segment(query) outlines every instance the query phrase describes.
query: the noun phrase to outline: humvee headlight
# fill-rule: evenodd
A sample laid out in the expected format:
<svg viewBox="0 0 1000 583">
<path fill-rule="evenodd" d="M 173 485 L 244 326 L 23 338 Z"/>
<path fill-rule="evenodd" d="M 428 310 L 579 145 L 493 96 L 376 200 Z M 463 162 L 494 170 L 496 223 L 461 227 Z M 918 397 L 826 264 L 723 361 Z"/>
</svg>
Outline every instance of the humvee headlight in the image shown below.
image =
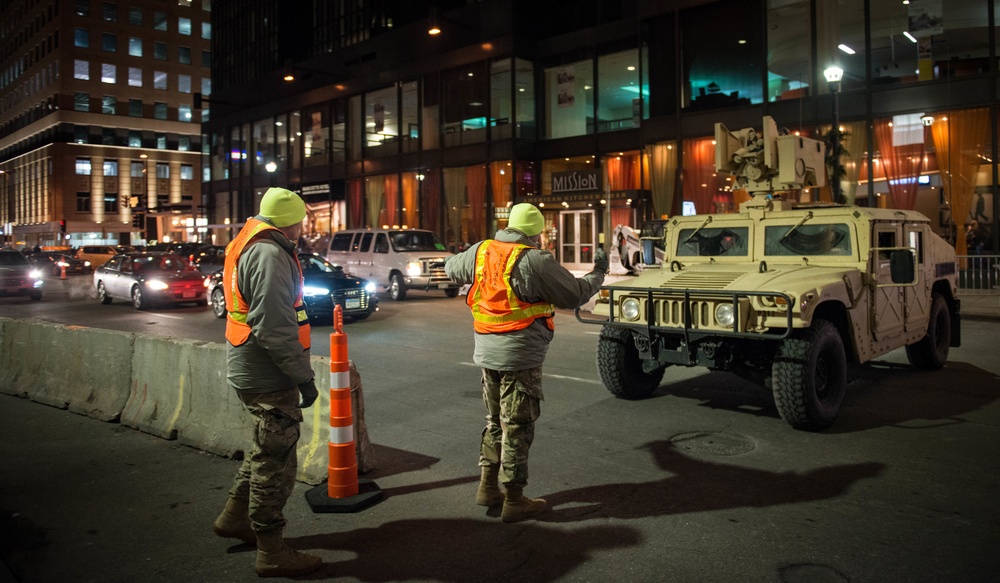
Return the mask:
<svg viewBox="0 0 1000 583">
<path fill-rule="evenodd" d="M 633 321 L 639 319 L 640 309 L 639 301 L 633 298 L 626 298 L 621 305 L 621 314 L 624 319 Z"/>
<path fill-rule="evenodd" d="M 732 327 L 734 323 L 734 314 L 733 305 L 729 303 L 719 304 L 715 310 L 715 317 L 718 324 L 724 327 Z"/>
</svg>

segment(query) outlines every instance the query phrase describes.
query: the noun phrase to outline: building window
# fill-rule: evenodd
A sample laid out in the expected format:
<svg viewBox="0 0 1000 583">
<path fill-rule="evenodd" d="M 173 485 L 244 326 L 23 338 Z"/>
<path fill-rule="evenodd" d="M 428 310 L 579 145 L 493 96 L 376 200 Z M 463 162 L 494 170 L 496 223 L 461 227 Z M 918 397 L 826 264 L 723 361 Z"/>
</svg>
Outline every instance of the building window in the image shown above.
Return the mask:
<svg viewBox="0 0 1000 583">
<path fill-rule="evenodd" d="M 206 77 L 207 78 L 202 78 L 201 85 L 201 92 L 203 96 L 211 95 L 212 91 L 211 83 L 211 79 Z"/>
<path fill-rule="evenodd" d="M 648 88 L 641 85 L 639 77 L 640 73 L 640 54 L 636 48 L 625 51 L 599 56 L 597 69 L 599 78 L 597 83 L 599 107 L 597 129 L 600 132 L 634 128 L 639 126 L 642 115 L 642 98 L 648 96 Z"/>
<path fill-rule="evenodd" d="M 91 175 L 91 160 L 88 158 L 77 158 L 75 166 L 75 173 L 78 175 Z"/>
<path fill-rule="evenodd" d="M 111 22 L 117 22 L 117 6 L 115 3 L 107 2 L 102 2 L 102 14 L 103 20 Z"/>
<path fill-rule="evenodd" d="M 84 144 L 88 143 L 89 139 L 89 127 L 87 126 L 78 125 L 74 127 L 74 143 L 80 144 Z"/>
<path fill-rule="evenodd" d="M 762 103 L 764 98 L 764 64 L 758 56 L 764 54 L 764 12 L 748 3 L 728 2 L 709 4 L 681 11 L 682 53 L 685 57 L 682 70 L 683 97 L 682 107 L 700 110 Z M 719 41 L 723 39 L 739 39 L 726 50 L 720 50 Z M 801 58 L 806 59 L 805 50 Z"/>
<path fill-rule="evenodd" d="M 129 11 L 129 24 L 136 26 L 142 26 L 143 22 L 143 12 L 141 7 L 130 6 Z"/>
<path fill-rule="evenodd" d="M 178 49 L 178 59 L 179 63 L 184 64 L 191 64 L 191 51 L 190 47 L 180 46 Z"/>
<path fill-rule="evenodd" d="M 191 143 L 190 137 L 188 136 L 180 135 L 178 141 L 178 151 L 190 151 L 190 147 Z"/>
<path fill-rule="evenodd" d="M 211 68 L 211 52 L 204 49 L 201 53 L 201 66 Z"/>
<path fill-rule="evenodd" d="M 166 134 L 162 133 L 155 133 L 156 148 L 163 150 L 167 149 L 167 138 Z M 159 178 L 159 169 L 160 165 L 158 163 L 157 168 L 157 173 Z"/>
<path fill-rule="evenodd" d="M 160 31 L 167 31 L 167 16 L 164 12 L 154 11 L 154 29 Z"/>
<path fill-rule="evenodd" d="M 514 84 L 516 88 L 515 95 L 515 108 L 517 137 L 534 139 L 536 135 L 534 72 L 534 64 L 530 61 L 515 58 Z"/>
<path fill-rule="evenodd" d="M 178 77 L 178 91 L 182 93 L 191 93 L 191 75 L 180 74 Z"/>
<path fill-rule="evenodd" d="M 167 104 L 164 102 L 154 102 L 154 119 L 167 120 Z"/>
<path fill-rule="evenodd" d="M 186 164 L 182 164 L 180 168 L 180 176 L 181 180 L 193 180 L 194 178 L 193 166 Z"/>
<path fill-rule="evenodd" d="M 143 104 L 142 100 L 138 99 L 129 99 L 129 115 L 133 117 L 143 117 Z"/>
<path fill-rule="evenodd" d="M 182 122 L 192 122 L 192 110 L 190 105 L 179 105 L 178 110 L 178 120 Z"/>
<path fill-rule="evenodd" d="M 117 211 L 117 193 L 105 193 L 103 200 L 104 200 L 104 213 L 113 213 Z"/>
<path fill-rule="evenodd" d="M 112 115 L 116 114 L 116 109 L 117 101 L 115 96 L 111 95 L 104 95 L 102 98 L 102 113 Z"/>
<path fill-rule="evenodd" d="M 109 33 L 102 33 L 102 47 L 105 52 L 117 52 L 117 38 L 115 34 Z"/>
<path fill-rule="evenodd" d="M 142 87 L 143 84 L 142 79 L 142 69 L 138 67 L 129 67 L 129 72 L 128 85 L 135 87 Z"/>
<path fill-rule="evenodd" d="M 137 131 L 129 131 L 128 144 L 129 147 L 140 148 L 142 147 L 142 139 L 141 132 Z M 132 173 L 131 171 L 132 176 L 139 176 L 143 170 L 143 166 L 141 162 L 132 162 L 131 167 Z"/>
<path fill-rule="evenodd" d="M 167 73 L 162 71 L 154 71 L 154 89 L 158 89 L 167 90 Z"/>
<path fill-rule="evenodd" d="M 106 160 L 103 165 L 104 171 L 104 176 L 118 176 L 118 162 L 114 160 Z"/>
<path fill-rule="evenodd" d="M 82 213 L 89 213 L 91 209 L 90 198 L 90 192 L 76 192 L 76 211 Z"/>
<path fill-rule="evenodd" d="M 203 39 L 211 39 L 211 22 L 202 22 L 202 30 L 201 35 Z"/>
<path fill-rule="evenodd" d="M 74 60 L 74 79 L 89 80 L 89 62 L 84 60 Z"/>
<path fill-rule="evenodd" d="M 74 96 L 74 110 L 77 111 L 89 112 L 89 93 L 77 92 Z"/>
<path fill-rule="evenodd" d="M 154 42 L 154 59 L 159 60 L 167 60 L 167 44 L 164 42 Z"/>
<path fill-rule="evenodd" d="M 116 135 L 116 130 L 113 128 L 102 128 L 102 145 L 115 145 Z"/>
<path fill-rule="evenodd" d="M 75 11 L 77 16 L 90 16 L 90 0 L 76 0 L 76 9 Z"/>
<path fill-rule="evenodd" d="M 178 31 L 180 35 L 190 36 L 192 31 L 192 24 L 190 18 L 180 17 L 178 20 Z"/>
<path fill-rule="evenodd" d="M 464 144 L 485 141 L 489 98 L 489 77 L 485 63 L 480 62 L 442 73 L 441 115 L 445 146 Z"/>
<path fill-rule="evenodd" d="M 129 37 L 129 47 L 128 51 L 130 56 L 143 57 L 143 52 L 142 39 L 137 37 Z"/>
<path fill-rule="evenodd" d="M 547 138 L 559 138 L 593 133 L 594 85 L 592 60 L 582 60 L 545 69 L 546 133 Z"/>
<path fill-rule="evenodd" d="M 156 179 L 170 179 L 170 174 L 169 165 L 166 163 L 156 163 Z"/>
<path fill-rule="evenodd" d="M 399 111 L 396 86 L 392 86 L 364 94 L 365 120 L 364 118 L 366 156 L 378 156 L 396 153 L 398 149 L 398 141 L 400 133 Z"/>
<path fill-rule="evenodd" d="M 81 48 L 89 48 L 89 32 L 87 29 L 77 28 L 74 31 L 74 46 Z"/>
<path fill-rule="evenodd" d="M 112 64 L 103 63 L 102 66 L 102 75 L 101 80 L 103 83 L 107 83 L 112 84 L 116 83 L 116 66 Z"/>
</svg>

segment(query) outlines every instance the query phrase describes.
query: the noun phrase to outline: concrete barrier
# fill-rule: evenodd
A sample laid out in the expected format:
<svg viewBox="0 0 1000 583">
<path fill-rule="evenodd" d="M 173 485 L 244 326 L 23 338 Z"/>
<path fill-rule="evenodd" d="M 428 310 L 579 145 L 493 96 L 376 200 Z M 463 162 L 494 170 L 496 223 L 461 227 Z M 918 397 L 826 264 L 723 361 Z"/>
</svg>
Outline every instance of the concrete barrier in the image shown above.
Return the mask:
<svg viewBox="0 0 1000 583">
<path fill-rule="evenodd" d="M 98 329 L 58 325 L 8 319 L 4 319 L 0 328 L 0 392 L 25 397 L 35 401 L 105 421 L 117 421 L 129 394 L 129 385 L 132 373 L 132 334 Z"/>
<path fill-rule="evenodd" d="M 119 421 L 122 425 L 226 457 L 242 458 L 252 442 L 253 420 L 226 380 L 226 346 L 221 344 L 0 318 L 0 392 L 16 395 L 106 421 Z M 312 364 L 320 397 L 312 407 L 305 410 L 297 451 L 299 462 L 298 480 L 311 484 L 320 484 L 327 478 L 330 395 L 330 357 L 313 356 Z M 375 469 L 374 456 L 365 421 L 361 376 L 351 361 L 350 378 L 359 472 L 365 473 Z"/>
</svg>

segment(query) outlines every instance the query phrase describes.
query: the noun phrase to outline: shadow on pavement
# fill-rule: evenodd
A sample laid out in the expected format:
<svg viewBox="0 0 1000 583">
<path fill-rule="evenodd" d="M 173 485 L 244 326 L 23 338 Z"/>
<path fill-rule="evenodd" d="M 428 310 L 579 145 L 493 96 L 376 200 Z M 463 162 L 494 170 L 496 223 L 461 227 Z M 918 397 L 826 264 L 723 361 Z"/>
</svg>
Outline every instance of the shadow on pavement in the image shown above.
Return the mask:
<svg viewBox="0 0 1000 583">
<path fill-rule="evenodd" d="M 769 471 L 697 460 L 682 454 L 669 441 L 655 441 L 643 446 L 651 452 L 658 467 L 672 475 L 663 479 L 648 482 L 607 484 L 568 490 L 544 496 L 553 509 L 536 519 L 545 522 L 569 522 L 609 518 L 634 519 L 743 507 L 765 507 L 833 498 L 843 493 L 858 480 L 879 476 L 886 466 L 873 462 L 822 467 L 802 473 Z"/>
</svg>

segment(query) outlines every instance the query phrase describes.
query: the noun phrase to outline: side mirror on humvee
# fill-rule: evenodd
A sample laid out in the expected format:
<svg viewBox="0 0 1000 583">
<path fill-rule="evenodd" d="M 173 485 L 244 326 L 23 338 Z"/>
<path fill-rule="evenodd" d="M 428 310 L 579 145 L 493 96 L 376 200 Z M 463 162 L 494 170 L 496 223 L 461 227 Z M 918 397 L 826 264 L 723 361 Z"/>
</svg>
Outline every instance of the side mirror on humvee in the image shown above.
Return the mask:
<svg viewBox="0 0 1000 583">
<path fill-rule="evenodd" d="M 915 256 L 912 249 L 901 249 L 890 252 L 890 274 L 892 283 L 895 284 L 907 285 L 916 283 Z"/>
</svg>

